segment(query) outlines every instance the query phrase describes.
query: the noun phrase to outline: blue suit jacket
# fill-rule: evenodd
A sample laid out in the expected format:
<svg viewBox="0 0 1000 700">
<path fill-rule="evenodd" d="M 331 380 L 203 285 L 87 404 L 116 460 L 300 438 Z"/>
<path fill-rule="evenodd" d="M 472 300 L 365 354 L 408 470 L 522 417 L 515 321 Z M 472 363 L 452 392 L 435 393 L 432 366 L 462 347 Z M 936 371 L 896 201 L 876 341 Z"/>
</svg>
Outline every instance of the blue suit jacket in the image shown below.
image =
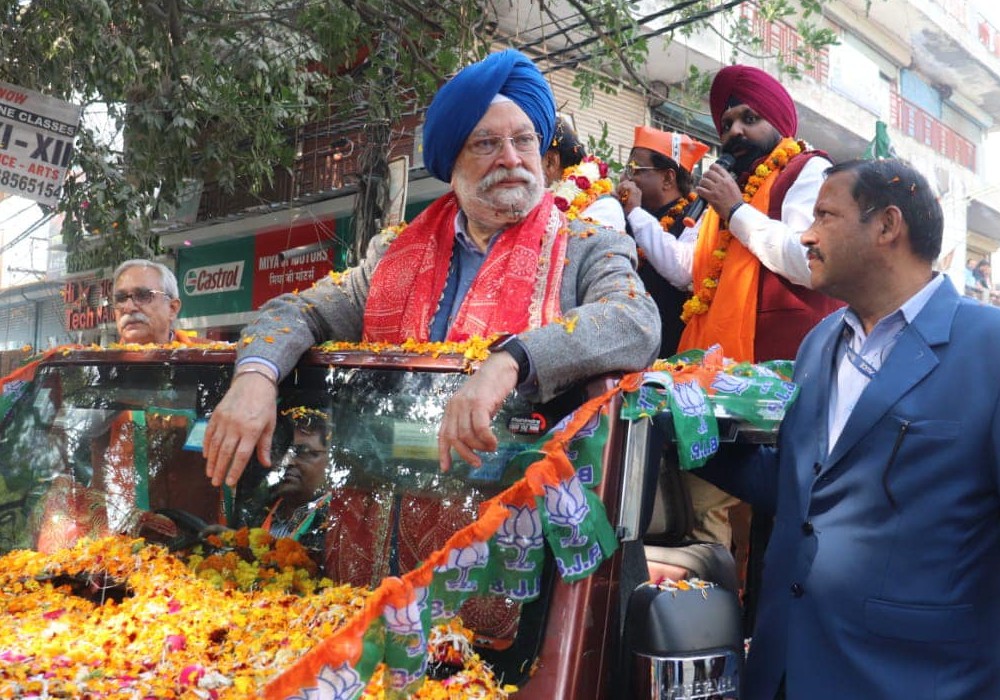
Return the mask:
<svg viewBox="0 0 1000 700">
<path fill-rule="evenodd" d="M 947 279 L 903 333 L 879 372 L 862 394 L 836 445 L 828 454 L 826 434 L 831 372 L 844 311 L 838 311 L 821 322 L 802 342 L 794 374 L 802 392 L 781 426 L 777 451 L 763 447 L 737 465 L 719 458 L 699 473 L 777 519 L 766 554 L 759 610 L 744 683 L 744 699 L 772 700 L 784 674 L 789 700 L 887 700 L 1000 698 L 1000 317 L 1000 310 L 960 297 Z"/>
</svg>

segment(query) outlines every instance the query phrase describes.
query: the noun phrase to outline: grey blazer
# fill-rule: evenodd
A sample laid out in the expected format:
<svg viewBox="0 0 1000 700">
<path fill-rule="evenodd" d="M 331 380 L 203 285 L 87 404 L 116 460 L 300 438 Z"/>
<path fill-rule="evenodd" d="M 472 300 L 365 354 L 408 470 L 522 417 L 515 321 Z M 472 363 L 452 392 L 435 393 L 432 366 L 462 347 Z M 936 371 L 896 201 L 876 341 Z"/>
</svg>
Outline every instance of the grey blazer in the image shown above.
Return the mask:
<svg viewBox="0 0 1000 700">
<path fill-rule="evenodd" d="M 634 371 L 647 367 L 657 356 L 660 333 L 660 317 L 636 272 L 637 256 L 634 241 L 625 233 L 578 221 L 572 221 L 560 294 L 563 315 L 568 318 L 578 317 L 572 333 L 562 324 L 551 324 L 518 334 L 529 355 L 538 386 L 519 388 L 533 401 L 547 401 L 579 381 L 610 371 Z M 283 378 L 310 346 L 330 340 L 361 341 L 364 309 L 373 272 L 393 238 L 383 233 L 373 239 L 363 262 L 338 276 L 328 276 L 304 293 L 281 295 L 262 306 L 258 317 L 243 330 L 243 342 L 239 342 L 238 361 L 259 357 L 276 364 Z"/>
</svg>

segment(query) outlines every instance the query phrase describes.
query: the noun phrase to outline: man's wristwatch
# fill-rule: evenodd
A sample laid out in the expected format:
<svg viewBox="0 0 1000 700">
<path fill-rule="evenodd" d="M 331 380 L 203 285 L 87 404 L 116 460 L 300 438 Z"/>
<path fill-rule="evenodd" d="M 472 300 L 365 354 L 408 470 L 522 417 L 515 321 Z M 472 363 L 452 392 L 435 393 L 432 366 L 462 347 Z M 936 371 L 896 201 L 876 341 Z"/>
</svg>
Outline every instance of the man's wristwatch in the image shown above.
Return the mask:
<svg viewBox="0 0 1000 700">
<path fill-rule="evenodd" d="M 530 370 L 530 363 L 528 354 L 522 342 L 514 334 L 500 339 L 490 346 L 490 351 L 504 351 L 511 355 L 516 362 L 518 367 L 517 384 L 521 385 L 527 380 Z"/>
<path fill-rule="evenodd" d="M 730 222 L 738 209 L 743 206 L 747 202 L 740 200 L 733 205 L 729 210 L 726 220 L 728 222 Z"/>
</svg>

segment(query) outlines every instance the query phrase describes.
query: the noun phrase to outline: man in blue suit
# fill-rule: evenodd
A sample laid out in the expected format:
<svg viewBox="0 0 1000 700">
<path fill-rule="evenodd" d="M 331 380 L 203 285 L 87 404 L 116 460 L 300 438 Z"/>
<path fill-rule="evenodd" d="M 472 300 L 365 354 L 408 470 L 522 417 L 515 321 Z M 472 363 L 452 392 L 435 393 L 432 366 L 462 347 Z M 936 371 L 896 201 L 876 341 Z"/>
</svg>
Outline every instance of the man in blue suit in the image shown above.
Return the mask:
<svg viewBox="0 0 1000 700">
<path fill-rule="evenodd" d="M 812 287 L 849 304 L 827 318 L 808 334 L 797 355 L 794 378 L 802 392 L 782 424 L 777 449 L 758 449 L 736 463 L 721 458 L 699 472 L 719 486 L 775 516 L 775 527 L 765 558 L 761 596 L 744 685 L 744 698 L 806 700 L 959 700 L 1000 697 L 1000 360 L 1000 310 L 960 296 L 948 279 L 931 268 L 941 249 L 943 217 L 940 205 L 922 175 L 898 160 L 847 162 L 829 169 L 815 206 L 815 222 L 801 237 L 808 251 Z"/>
</svg>

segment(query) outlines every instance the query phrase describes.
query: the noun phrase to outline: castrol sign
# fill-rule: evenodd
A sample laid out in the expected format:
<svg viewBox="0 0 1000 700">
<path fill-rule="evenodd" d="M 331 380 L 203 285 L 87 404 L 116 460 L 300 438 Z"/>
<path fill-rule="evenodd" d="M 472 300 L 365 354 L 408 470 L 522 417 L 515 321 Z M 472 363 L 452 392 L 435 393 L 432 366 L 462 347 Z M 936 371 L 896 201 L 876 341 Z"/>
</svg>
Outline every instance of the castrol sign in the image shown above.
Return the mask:
<svg viewBox="0 0 1000 700">
<path fill-rule="evenodd" d="M 183 283 L 185 293 L 189 296 L 195 296 L 207 294 L 215 294 L 223 292 L 236 291 L 240 289 L 244 270 L 244 261 L 240 260 L 190 269 L 185 273 Z"/>
</svg>

